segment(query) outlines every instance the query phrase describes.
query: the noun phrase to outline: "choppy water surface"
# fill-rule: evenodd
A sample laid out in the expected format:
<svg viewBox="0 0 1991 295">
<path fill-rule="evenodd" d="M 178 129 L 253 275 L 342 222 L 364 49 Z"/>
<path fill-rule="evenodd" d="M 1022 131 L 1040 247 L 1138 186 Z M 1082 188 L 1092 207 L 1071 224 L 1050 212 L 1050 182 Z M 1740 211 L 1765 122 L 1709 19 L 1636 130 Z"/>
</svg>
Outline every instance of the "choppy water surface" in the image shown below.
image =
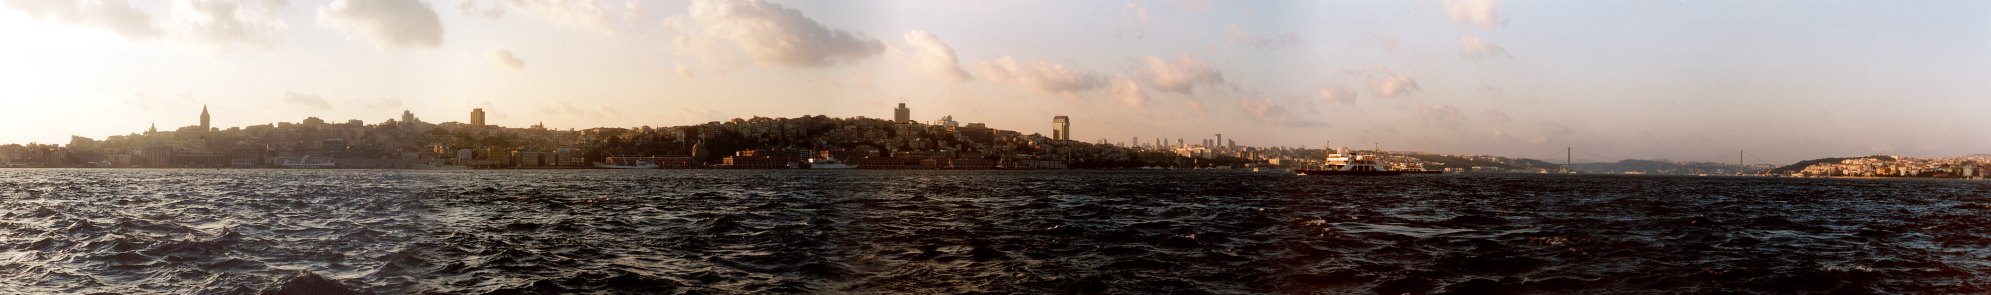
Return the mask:
<svg viewBox="0 0 1991 295">
<path fill-rule="evenodd" d="M 223 170 L 0 170 L 0 293 L 243 293 L 337 289 L 374 293 L 1274 293 L 1739 293 L 1991 293 L 1991 182 L 1507 175 L 1339 178 L 1231 173 L 1030 171 L 367 171 Z"/>
</svg>

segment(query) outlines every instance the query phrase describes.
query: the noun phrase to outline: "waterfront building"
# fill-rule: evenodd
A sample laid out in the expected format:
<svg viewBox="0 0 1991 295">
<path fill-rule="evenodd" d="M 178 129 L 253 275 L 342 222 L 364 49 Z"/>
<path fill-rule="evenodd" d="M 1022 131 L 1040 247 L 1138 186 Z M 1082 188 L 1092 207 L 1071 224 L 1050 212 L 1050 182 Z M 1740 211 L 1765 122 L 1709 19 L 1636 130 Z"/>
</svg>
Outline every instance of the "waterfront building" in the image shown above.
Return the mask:
<svg viewBox="0 0 1991 295">
<path fill-rule="evenodd" d="M 1053 120 L 1053 134 L 1052 139 L 1057 140 L 1070 140 L 1070 126 L 1069 117 L 1060 115 L 1062 116 L 1055 116 Z"/>
<path fill-rule="evenodd" d="M 959 128 L 960 126 L 958 122 L 952 119 L 952 115 L 944 116 L 935 122 L 935 125 L 943 126 L 950 129 L 955 128 Z"/>
<path fill-rule="evenodd" d="M 471 117 L 471 125 L 481 127 L 486 125 L 485 117 L 485 112 L 480 108 L 474 108 L 470 115 Z"/>
<path fill-rule="evenodd" d="M 894 109 L 894 122 L 902 124 L 911 123 L 910 110 L 907 108 L 905 103 L 899 103 L 897 108 Z"/>
</svg>

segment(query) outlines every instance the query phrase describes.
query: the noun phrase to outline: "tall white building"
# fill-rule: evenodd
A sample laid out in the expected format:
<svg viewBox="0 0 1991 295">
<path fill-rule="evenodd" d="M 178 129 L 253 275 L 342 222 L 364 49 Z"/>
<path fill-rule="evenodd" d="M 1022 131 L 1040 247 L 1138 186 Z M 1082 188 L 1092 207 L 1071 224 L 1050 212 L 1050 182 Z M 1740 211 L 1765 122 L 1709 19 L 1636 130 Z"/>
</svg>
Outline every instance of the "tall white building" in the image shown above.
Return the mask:
<svg viewBox="0 0 1991 295">
<path fill-rule="evenodd" d="M 1052 138 L 1056 140 L 1071 140 L 1070 131 L 1070 124 L 1068 116 L 1055 116 L 1053 122 L 1053 134 Z"/>
</svg>

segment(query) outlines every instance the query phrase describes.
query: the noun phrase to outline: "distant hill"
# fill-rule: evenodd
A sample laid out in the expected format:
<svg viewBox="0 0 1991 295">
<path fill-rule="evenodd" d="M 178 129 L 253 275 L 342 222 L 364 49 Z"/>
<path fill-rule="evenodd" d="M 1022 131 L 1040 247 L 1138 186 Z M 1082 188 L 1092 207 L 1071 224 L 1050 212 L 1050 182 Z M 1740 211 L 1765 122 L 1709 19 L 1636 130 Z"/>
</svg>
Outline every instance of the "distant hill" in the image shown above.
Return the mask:
<svg viewBox="0 0 1991 295">
<path fill-rule="evenodd" d="M 1702 174 L 1732 174 L 1741 169 L 1733 163 L 1696 162 L 1677 162 L 1661 160 L 1648 160 L 1628 159 L 1613 163 L 1574 163 L 1572 169 L 1586 173 L 1618 173 L 1633 172 L 1653 174 L 1675 174 L 1679 175 Z"/>
<path fill-rule="evenodd" d="M 1458 168 L 1463 169 L 1475 167 L 1492 167 L 1510 170 L 1559 169 L 1561 165 L 1532 159 L 1526 159 L 1488 156 L 1470 156 L 1444 155 L 1412 152 L 1406 155 L 1418 160 L 1437 163 L 1437 166 L 1426 166 L 1426 168 Z"/>
<path fill-rule="evenodd" d="M 1867 159 L 1894 160 L 1893 157 L 1881 155 L 1873 156 L 1838 158 L 1826 158 L 1803 161 L 1771 170 L 1771 172 L 1777 174 L 1786 174 L 1801 171 L 1807 167 L 1817 164 L 1826 163 L 1837 163 L 1845 160 L 1856 159 Z"/>
</svg>

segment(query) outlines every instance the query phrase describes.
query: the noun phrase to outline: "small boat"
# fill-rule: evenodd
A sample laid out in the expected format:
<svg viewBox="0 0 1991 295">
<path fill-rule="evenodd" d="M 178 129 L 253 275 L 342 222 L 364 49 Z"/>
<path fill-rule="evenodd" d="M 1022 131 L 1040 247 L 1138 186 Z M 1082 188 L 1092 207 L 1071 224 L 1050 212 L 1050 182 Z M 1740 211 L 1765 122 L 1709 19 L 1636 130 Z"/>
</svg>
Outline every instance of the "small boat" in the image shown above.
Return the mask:
<svg viewBox="0 0 1991 295">
<path fill-rule="evenodd" d="M 826 158 L 814 159 L 810 159 L 809 162 L 810 163 L 809 168 L 814 169 L 848 169 L 855 168 L 858 166 L 848 164 L 838 160 L 833 157 L 824 157 Z"/>
<path fill-rule="evenodd" d="M 314 160 L 308 154 L 294 161 L 286 159 L 280 161 L 279 166 L 286 168 L 315 169 L 326 168 L 335 168 L 337 164 L 329 160 L 324 160 L 322 159 Z"/>
</svg>

